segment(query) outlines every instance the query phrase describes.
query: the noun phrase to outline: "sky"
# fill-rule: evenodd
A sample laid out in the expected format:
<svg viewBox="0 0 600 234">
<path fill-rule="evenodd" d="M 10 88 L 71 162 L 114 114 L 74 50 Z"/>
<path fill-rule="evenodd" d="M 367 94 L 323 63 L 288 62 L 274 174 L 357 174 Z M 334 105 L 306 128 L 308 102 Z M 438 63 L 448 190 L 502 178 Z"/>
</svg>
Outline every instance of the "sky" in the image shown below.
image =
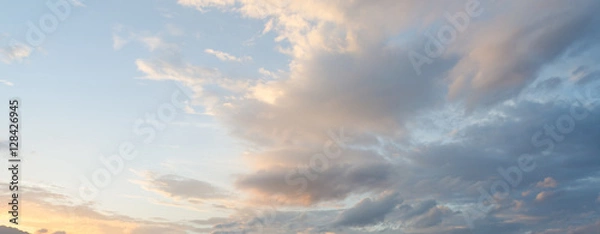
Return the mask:
<svg viewBox="0 0 600 234">
<path fill-rule="evenodd" d="M 9 101 L 18 97 L 20 125 L 19 224 L 11 223 L 11 170 L 0 171 L 1 234 L 94 234 L 113 233 L 136 234 L 244 233 L 337 234 L 397 233 L 416 234 L 443 233 L 460 234 L 597 234 L 600 229 L 600 72 L 600 2 L 593 0 L 532 0 L 528 1 L 460 0 L 130 0 L 126 1 L 47 0 L 6 2 L 0 13 L 0 97 L 4 103 L 0 142 L 5 167 L 9 167 Z"/>
</svg>

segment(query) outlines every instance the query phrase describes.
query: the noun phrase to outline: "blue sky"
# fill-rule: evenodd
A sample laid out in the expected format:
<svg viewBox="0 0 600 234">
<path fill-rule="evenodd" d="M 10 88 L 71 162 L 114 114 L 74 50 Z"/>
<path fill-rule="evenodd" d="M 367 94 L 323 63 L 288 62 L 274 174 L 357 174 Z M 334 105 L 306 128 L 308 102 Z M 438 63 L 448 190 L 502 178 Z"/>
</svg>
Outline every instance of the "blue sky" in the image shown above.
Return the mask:
<svg viewBox="0 0 600 234">
<path fill-rule="evenodd" d="M 0 230 L 9 233 L 445 233 L 593 233 L 600 228 L 600 207 L 597 104 L 599 82 L 598 3 L 590 0 L 567 1 L 495 1 L 473 0 L 439 1 L 351 1 L 187 0 L 117 1 L 49 0 L 6 3 L 0 16 L 0 96 L 4 101 L 17 96 L 22 102 L 23 203 L 22 225 L 14 226 L 5 213 Z M 110 166 L 118 167 L 104 187 L 93 180 L 98 171 L 110 172 Z M 123 144 L 131 144 L 138 154 L 133 160 L 118 154 Z M 80 179 L 90 180 L 98 191 L 91 197 L 81 193 L 90 188 Z M 27 38 L 39 30 L 45 38 L 38 43 Z M 532 159 L 536 169 L 529 170 L 519 160 Z M 493 205 L 480 204 L 481 197 L 493 199 Z M 3 150 L 8 138 L 0 137 Z"/>
</svg>

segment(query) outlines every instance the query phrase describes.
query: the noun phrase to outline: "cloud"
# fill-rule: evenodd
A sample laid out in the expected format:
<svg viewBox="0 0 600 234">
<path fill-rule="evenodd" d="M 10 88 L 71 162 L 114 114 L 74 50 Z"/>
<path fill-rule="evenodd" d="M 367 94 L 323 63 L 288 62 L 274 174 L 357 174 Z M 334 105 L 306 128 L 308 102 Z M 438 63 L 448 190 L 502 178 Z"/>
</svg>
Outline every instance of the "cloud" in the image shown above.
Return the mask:
<svg viewBox="0 0 600 234">
<path fill-rule="evenodd" d="M 219 60 L 224 61 L 231 61 L 238 62 L 249 61 L 253 59 L 250 56 L 238 57 L 232 55 L 221 51 L 210 49 L 205 49 L 204 51 L 205 53 L 210 54 L 216 56 Z"/>
<path fill-rule="evenodd" d="M 24 59 L 30 56 L 33 50 L 32 48 L 23 44 L 14 44 L 14 45 L 3 47 L 5 48 L 0 48 L 0 55 L 2 55 L 2 61 L 8 64 L 9 64 L 16 61 L 16 62 L 20 62 Z"/>
<path fill-rule="evenodd" d="M 225 222 L 229 219 L 225 218 L 220 218 L 215 217 L 205 220 L 192 220 L 191 222 L 196 224 L 203 225 L 212 225 L 210 226 L 220 223 Z"/>
<path fill-rule="evenodd" d="M 0 80 L 0 84 L 1 83 L 7 86 L 12 86 L 15 85 L 11 82 L 4 80 Z"/>
<path fill-rule="evenodd" d="M 548 220 L 560 220 L 562 225 L 574 224 L 568 219 L 594 210 L 585 204 L 593 203 L 598 197 L 597 171 L 600 167 L 597 159 L 599 130 L 598 109 L 593 106 L 588 109 L 589 116 L 576 121 L 574 130 L 557 140 L 547 134 L 549 127 L 558 128 L 557 121 L 566 118 L 578 105 L 572 94 L 590 87 L 594 79 L 572 88 L 568 78 L 573 74 L 554 74 L 553 65 L 562 65 L 567 70 L 580 67 L 585 52 L 573 53 L 586 43 L 591 52 L 598 48 L 592 40 L 599 31 L 593 27 L 599 17 L 594 13 L 599 3 L 586 0 L 573 4 L 555 0 L 485 4 L 485 16 L 472 20 L 468 30 L 419 76 L 415 72 L 407 56 L 411 51 L 422 49 L 425 32 L 445 23 L 444 13 L 465 7 L 455 2 L 432 4 L 422 1 L 378 1 L 376 5 L 363 1 L 188 1 L 177 2 L 204 11 L 212 7 L 266 22 L 264 32 L 274 33 L 277 50 L 290 57 L 289 69 L 276 79 L 241 82 L 242 78 L 226 77 L 216 70 L 178 60 L 138 60 L 136 64 L 146 79 L 179 81 L 193 89 L 198 97 L 194 102 L 205 108 L 230 131 L 231 135 L 251 144 L 251 150 L 243 155 L 251 172 L 235 175 L 235 187 L 252 206 L 271 205 L 284 208 L 303 206 L 306 212 L 277 218 L 266 226 L 304 233 L 335 232 L 346 233 L 393 232 L 422 233 L 470 233 L 459 211 L 477 204 L 481 189 L 489 191 L 494 182 L 505 179 L 500 171 L 518 165 L 517 158 L 523 154 L 531 155 L 538 163 L 535 171 L 521 174 L 519 184 L 511 186 L 506 199 L 497 199 L 489 213 L 477 223 L 475 230 L 484 233 L 517 233 L 529 231 L 533 233 L 547 229 Z M 333 146 L 327 132 L 341 126 L 353 133 L 353 140 L 339 148 L 342 156 L 327 160 L 327 166 L 316 170 L 314 156 Z M 251 218 L 236 216 L 218 226 L 220 231 L 252 230 Z M 366 198 L 390 190 L 402 191 L 403 205 L 395 209 L 381 205 L 392 201 Z M 555 102 L 555 94 L 563 94 L 566 105 Z M 522 95 L 523 90 L 537 89 L 534 95 Z M 543 13 L 531 14 L 531 10 L 541 8 Z M 271 76 L 271 72 L 259 70 L 262 76 Z M 340 224 L 335 229 L 327 225 L 333 222 Z M 361 210 L 373 218 L 362 217 Z"/>
<path fill-rule="evenodd" d="M 178 0 L 177 3 L 181 5 L 193 7 L 200 11 L 205 11 L 205 8 L 212 7 L 222 8 L 225 7 L 235 4 L 235 0 Z"/>
<path fill-rule="evenodd" d="M 415 206 L 406 205 L 402 207 L 399 208 L 402 212 L 402 216 L 403 218 L 408 220 L 421 215 L 427 212 L 433 208 L 438 204 L 435 200 L 427 200 L 420 203 Z"/>
<path fill-rule="evenodd" d="M 157 48 L 166 47 L 167 47 L 167 45 L 162 39 L 162 38 L 155 36 L 152 36 L 148 37 L 143 37 L 138 39 L 145 44 L 149 49 L 151 51 L 153 51 L 157 49 Z"/>
<path fill-rule="evenodd" d="M 153 220 L 140 219 L 112 212 L 101 211 L 97 210 L 94 204 L 85 203 L 85 204 L 78 203 L 78 199 L 61 193 L 56 191 L 64 191 L 64 188 L 48 186 L 30 186 L 19 187 L 28 191 L 28 204 L 27 208 L 28 218 L 28 222 L 19 225 L 21 228 L 29 230 L 38 230 L 37 233 L 52 233 L 56 234 L 77 233 L 104 234 L 102 233 L 130 233 L 136 229 L 149 230 L 154 229 L 144 229 L 144 227 L 161 227 L 174 233 L 184 233 L 184 230 L 197 231 L 195 227 L 187 222 L 187 220 L 182 220 L 178 224 Z M 20 232 L 15 229 L 0 227 L 0 233 L 10 233 L 19 234 L 27 232 Z M 3 196 L 10 196 L 7 190 L 0 193 Z M 2 186 L 9 186 L 6 184 L 0 184 Z"/>
<path fill-rule="evenodd" d="M 225 108 L 227 109 L 231 107 L 231 101 L 243 98 L 253 81 L 240 80 L 229 78 L 223 75 L 218 69 L 199 66 L 182 61 L 178 51 L 172 51 L 172 56 L 163 57 L 154 59 L 140 59 L 136 60 L 136 65 L 139 71 L 145 74 L 141 79 L 160 81 L 173 81 L 178 82 L 190 88 L 194 93 L 194 99 L 192 103 L 200 108 L 205 109 L 203 114 L 214 115 L 217 109 Z"/>
<path fill-rule="evenodd" d="M 137 228 L 133 230 L 130 234 L 184 234 L 188 232 L 181 230 L 171 230 L 173 229 L 169 227 L 153 226 L 143 226 Z"/>
<path fill-rule="evenodd" d="M 446 209 L 432 208 L 425 214 L 415 219 L 414 223 L 414 227 L 419 228 L 427 228 L 435 226 L 441 223 L 443 218 L 444 211 L 448 210 Z"/>
<path fill-rule="evenodd" d="M 115 50 L 119 50 L 124 47 L 128 42 L 129 44 L 129 40 L 122 37 L 118 35 L 113 34 L 113 49 Z"/>
<path fill-rule="evenodd" d="M 177 50 L 178 46 L 174 43 L 170 43 L 165 37 L 170 36 L 180 36 L 183 32 L 178 28 L 172 25 L 167 24 L 164 31 L 161 31 L 155 34 L 151 34 L 147 32 L 136 32 L 122 25 L 118 25 L 114 27 L 113 32 L 112 38 L 113 44 L 113 49 L 116 51 L 120 50 L 128 44 L 132 42 L 137 42 L 145 46 L 150 52 L 157 51 L 168 51 Z"/>
<path fill-rule="evenodd" d="M 544 201 L 550 197 L 554 195 L 554 193 L 550 191 L 543 191 L 539 193 L 536 196 L 535 201 L 542 202 L 540 201 Z"/>
<path fill-rule="evenodd" d="M 577 227 L 573 230 L 568 232 L 570 234 L 585 234 L 589 233 L 591 234 L 600 230 L 600 221 L 595 222 L 595 223 L 579 227 Z"/>
<path fill-rule="evenodd" d="M 272 71 L 266 69 L 261 67 L 262 68 L 259 68 L 258 72 L 266 77 L 268 77 L 276 79 L 280 76 L 276 73 L 281 73 L 281 71 L 276 72 Z"/>
<path fill-rule="evenodd" d="M 143 186 L 147 190 L 156 192 L 165 196 L 180 200 L 186 200 L 191 202 L 207 200 L 208 199 L 218 199 L 227 198 L 231 195 L 223 190 L 209 183 L 193 179 L 170 174 L 168 175 L 161 175 L 154 173 L 143 173 L 145 181 L 136 182 Z"/>
<path fill-rule="evenodd" d="M 489 192 L 495 182 L 508 181 L 510 190 L 504 198 L 496 193 L 489 213 L 479 220 L 473 232 L 490 233 L 538 233 L 543 231 L 588 232 L 597 228 L 598 207 L 590 206 L 598 200 L 600 163 L 598 159 L 600 132 L 597 106 L 587 107 L 587 117 L 575 117 L 573 110 L 583 110 L 573 94 L 596 83 L 598 75 L 593 65 L 599 60 L 590 59 L 597 49 L 598 2 L 583 0 L 574 3 L 557 0 L 495 3 L 482 2 L 486 15 L 471 19 L 468 30 L 459 34 L 455 43 L 447 45 L 446 52 L 417 75 L 407 55 L 422 48 L 428 38 L 425 33 L 448 23 L 444 13 L 464 9 L 463 2 L 441 1 L 435 4 L 426 1 L 366 0 L 346 1 L 178 0 L 178 4 L 204 12 L 215 9 L 265 23 L 262 32 L 273 36 L 274 48 L 289 58 L 288 70 L 275 72 L 260 68 L 256 77 L 229 77 L 217 69 L 188 61 L 171 40 L 187 31 L 168 24 L 160 33 L 136 32 L 117 27 L 113 32 L 113 48 L 118 51 L 133 41 L 146 47 L 156 57 L 136 59 L 135 64 L 141 79 L 178 82 L 187 86 L 195 93 L 190 107 L 212 117 L 249 148 L 240 158 L 246 162 L 247 171 L 233 176 L 233 192 L 209 182 L 174 174 L 146 173 L 138 183 L 146 190 L 160 194 L 170 202 L 202 203 L 232 214 L 228 216 L 177 223 L 162 223 L 103 213 L 86 204 L 71 205 L 69 196 L 44 189 L 31 188 L 30 204 L 35 224 L 60 223 L 47 228 L 81 234 L 80 223 L 91 223 L 89 228 L 98 233 L 181 233 L 187 232 L 344 233 L 470 233 L 458 212 L 477 205 L 483 192 Z M 507 176 L 502 172 L 519 167 L 518 156 L 529 154 L 536 162 L 536 170 Z M 6 61 L 18 61 L 31 55 L 27 47 L 11 47 L 2 51 Z M 253 59 L 207 48 L 205 53 L 224 61 L 241 62 Z M 342 144 L 329 130 L 341 127 L 353 136 Z M 260 208 L 273 206 L 273 217 L 260 216 Z M 566 103 L 558 103 L 553 95 L 563 95 Z M 566 131 L 569 120 L 573 120 L 573 130 Z M 326 156 L 333 151 L 340 152 L 339 157 Z M 532 89 L 539 91 L 532 94 L 522 92 Z M 401 199 L 392 191 L 402 191 Z"/>
<path fill-rule="evenodd" d="M 598 222 L 593 223 L 576 226 L 574 226 L 566 228 L 551 228 L 538 233 L 540 234 L 560 234 L 564 233 L 571 234 L 592 234 L 597 233 L 598 230 L 600 230 L 600 221 L 596 221 Z"/>
<path fill-rule="evenodd" d="M 344 211 L 340 214 L 334 223 L 334 225 L 349 226 L 362 226 L 373 225 L 383 221 L 386 215 L 392 211 L 396 206 L 402 203 L 402 199 L 400 199 L 398 193 L 391 193 L 374 200 L 367 198 L 356 204 L 355 206 Z"/>
<path fill-rule="evenodd" d="M 173 24 L 167 24 L 166 23 L 165 28 L 169 35 L 174 36 L 184 36 L 185 34 L 185 33 L 182 28 L 179 27 Z"/>
<path fill-rule="evenodd" d="M 580 84 L 584 84 L 591 83 L 600 79 L 600 71 L 594 71 L 586 74 L 577 80 L 577 83 Z"/>
<path fill-rule="evenodd" d="M 498 18 L 493 22 L 475 29 L 469 40 L 465 41 L 466 50 L 456 65 L 450 72 L 448 78 L 452 80 L 449 92 L 449 98 L 466 97 L 471 105 L 486 105 L 507 99 L 515 95 L 535 79 L 544 66 L 551 63 L 580 42 L 593 39 L 598 32 L 594 26 L 599 19 L 594 11 L 598 6 L 598 2 L 592 1 L 582 1 L 577 5 L 571 5 L 561 1 L 550 1 L 545 3 L 544 8 L 545 14 L 535 17 L 528 13 L 532 6 L 536 6 L 537 2 L 529 2 L 522 4 L 511 4 L 511 14 L 494 15 Z"/>
<path fill-rule="evenodd" d="M 555 188 L 557 186 L 557 182 L 552 178 L 551 177 L 547 177 L 542 181 L 538 182 L 536 186 L 540 188 Z"/>
<path fill-rule="evenodd" d="M 20 229 L 4 226 L 0 226 L 0 232 L 4 234 L 29 234 L 29 233 L 19 230 Z"/>
<path fill-rule="evenodd" d="M 292 204 L 309 205 L 329 201 L 342 200 L 351 195 L 368 192 L 374 192 L 383 191 L 394 183 L 394 168 L 390 165 L 386 163 L 366 163 L 361 165 L 334 165 L 317 174 L 309 171 L 314 176 L 305 177 L 295 168 L 271 168 L 251 174 L 241 176 L 236 180 L 235 184 L 237 188 L 251 192 L 259 202 L 272 197 L 280 198 L 280 202 L 284 204 Z M 304 182 L 307 187 L 302 187 Z M 283 197 L 277 197 L 278 194 Z"/>
<path fill-rule="evenodd" d="M 67 0 L 69 1 L 74 5 L 80 7 L 86 7 L 86 5 L 82 2 L 86 2 L 85 1 L 77 0 Z"/>
<path fill-rule="evenodd" d="M 559 77 L 553 77 L 548 79 L 547 79 L 540 82 L 536 85 L 536 89 L 543 90 L 552 90 L 556 88 L 562 84 L 564 80 Z"/>
</svg>

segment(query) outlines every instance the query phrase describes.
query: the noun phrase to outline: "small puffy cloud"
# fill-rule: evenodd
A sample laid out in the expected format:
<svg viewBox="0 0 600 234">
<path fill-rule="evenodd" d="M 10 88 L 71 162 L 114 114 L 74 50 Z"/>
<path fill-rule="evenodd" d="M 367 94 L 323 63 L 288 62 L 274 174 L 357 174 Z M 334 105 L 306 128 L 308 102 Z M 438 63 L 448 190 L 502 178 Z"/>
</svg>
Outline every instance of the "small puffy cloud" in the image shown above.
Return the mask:
<svg viewBox="0 0 600 234">
<path fill-rule="evenodd" d="M 118 35 L 114 34 L 113 35 L 113 49 L 115 50 L 119 50 L 124 47 L 128 42 L 129 44 L 129 40 Z"/>
<path fill-rule="evenodd" d="M 543 181 L 538 182 L 536 185 L 536 187 L 541 188 L 555 188 L 557 185 L 557 181 L 550 177 L 546 177 Z"/>
<path fill-rule="evenodd" d="M 550 191 L 543 191 L 539 193 L 536 196 L 535 201 L 542 202 L 540 201 L 544 201 L 550 197 L 554 195 L 554 193 Z"/>
<path fill-rule="evenodd" d="M 0 84 L 3 84 L 7 86 L 12 86 L 15 85 L 11 82 L 4 80 L 0 80 Z"/>
<path fill-rule="evenodd" d="M 167 47 L 167 45 L 160 37 L 156 36 L 151 36 L 147 37 L 141 37 L 139 40 L 145 44 L 149 49 L 151 51 L 153 51 L 157 49 L 157 48 L 166 47 Z"/>
<path fill-rule="evenodd" d="M 520 200 L 514 200 L 513 202 L 515 211 L 516 210 L 521 210 L 519 209 L 523 208 L 524 204 L 524 201 Z"/>
<path fill-rule="evenodd" d="M 266 77 L 273 78 L 275 79 L 279 77 L 279 74 L 277 74 L 282 72 L 280 71 L 276 72 L 272 71 L 266 69 L 261 67 L 262 68 L 259 68 L 258 72 L 262 75 Z"/>
<path fill-rule="evenodd" d="M 174 36 L 184 36 L 185 34 L 184 30 L 181 28 L 173 24 L 166 24 L 165 27 L 166 30 L 169 35 Z"/>
<path fill-rule="evenodd" d="M 174 48 L 175 45 L 165 42 L 161 37 L 157 36 L 146 36 L 134 35 L 127 38 L 117 35 L 113 35 L 113 47 L 115 50 L 119 50 L 132 41 L 137 41 L 141 43 L 148 48 L 149 51 L 154 51 L 158 49 L 163 49 Z"/>
<path fill-rule="evenodd" d="M 26 45 L 17 43 L 10 46 L 7 46 L 3 48 L 0 48 L 0 55 L 2 56 L 1 60 L 6 63 L 9 64 L 15 61 L 20 62 L 25 58 L 29 57 L 33 51 L 33 49 Z"/>
<path fill-rule="evenodd" d="M 209 183 L 191 178 L 187 178 L 175 175 L 160 175 L 148 172 L 146 173 L 142 173 L 146 181 L 139 181 L 135 183 L 141 184 L 143 188 L 149 191 L 153 191 L 168 197 L 185 200 L 192 202 L 210 199 L 215 199 L 226 198 L 230 196 L 229 193 Z"/>
</svg>

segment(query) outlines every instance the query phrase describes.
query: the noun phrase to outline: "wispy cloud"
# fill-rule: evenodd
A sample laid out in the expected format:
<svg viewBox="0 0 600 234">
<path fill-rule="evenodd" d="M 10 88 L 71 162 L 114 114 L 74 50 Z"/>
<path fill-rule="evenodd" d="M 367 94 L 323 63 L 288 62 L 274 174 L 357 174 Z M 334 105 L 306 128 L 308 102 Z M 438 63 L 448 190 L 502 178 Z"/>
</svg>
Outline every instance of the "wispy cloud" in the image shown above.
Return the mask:
<svg viewBox="0 0 600 234">
<path fill-rule="evenodd" d="M 0 83 L 8 86 L 13 86 L 15 85 L 11 82 L 4 80 L 0 80 Z"/>
<path fill-rule="evenodd" d="M 26 58 L 30 56 L 33 50 L 28 46 L 21 44 L 15 44 L 11 46 L 7 46 L 3 48 L 0 48 L 0 53 L 2 56 L 2 61 L 8 64 L 9 64 L 15 61 L 19 62 Z"/>
<path fill-rule="evenodd" d="M 133 30 L 129 29 L 122 25 L 118 25 L 114 27 L 112 40 L 113 42 L 113 49 L 117 51 L 120 50 L 128 44 L 132 42 L 137 42 L 145 46 L 149 51 L 164 50 L 168 50 L 173 49 L 179 47 L 174 43 L 170 43 L 165 40 L 165 36 L 180 36 L 184 33 L 180 29 L 172 25 L 168 24 L 165 27 L 165 31 L 153 34 L 146 32 L 134 32 Z"/>
<path fill-rule="evenodd" d="M 205 53 L 210 54 L 216 56 L 219 60 L 224 61 L 233 61 L 238 62 L 249 61 L 253 59 L 249 56 L 237 57 L 233 55 L 229 54 L 225 52 L 220 51 L 211 49 L 205 49 Z"/>
</svg>

